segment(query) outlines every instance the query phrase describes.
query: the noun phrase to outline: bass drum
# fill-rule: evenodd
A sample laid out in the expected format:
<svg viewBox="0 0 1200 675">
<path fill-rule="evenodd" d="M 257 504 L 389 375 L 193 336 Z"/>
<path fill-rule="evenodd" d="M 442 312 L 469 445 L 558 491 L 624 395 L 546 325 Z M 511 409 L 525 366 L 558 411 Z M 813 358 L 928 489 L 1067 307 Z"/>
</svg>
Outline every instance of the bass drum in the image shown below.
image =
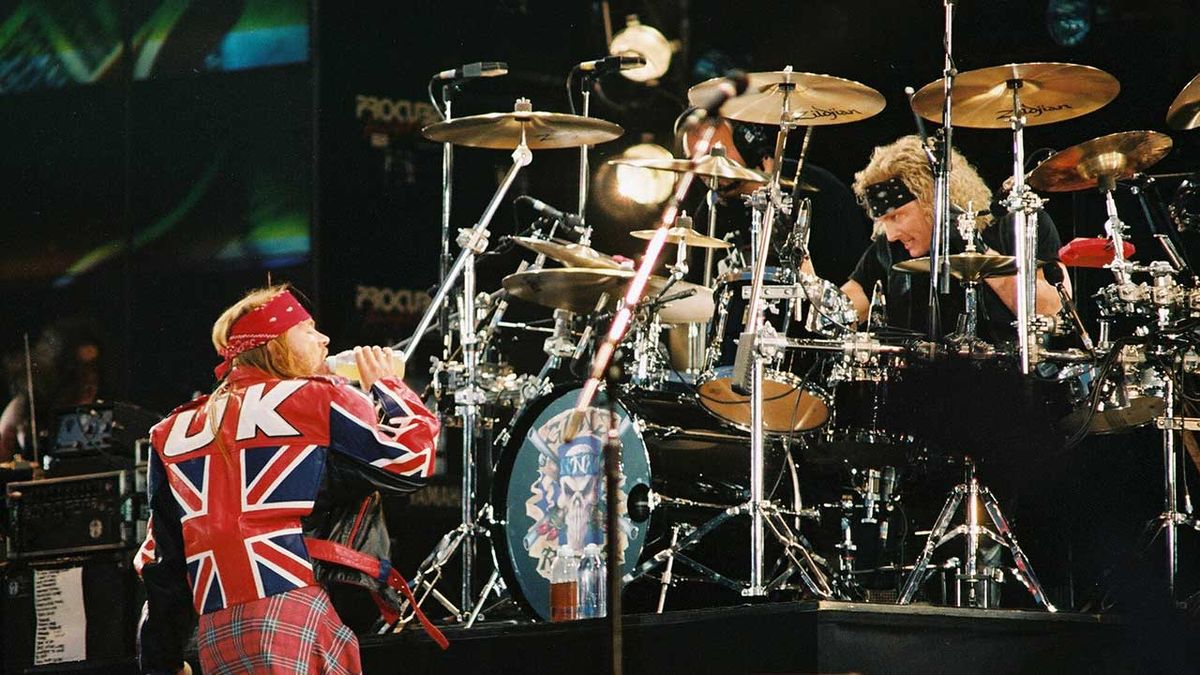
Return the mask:
<svg viewBox="0 0 1200 675">
<path fill-rule="evenodd" d="M 575 552 L 594 542 L 607 552 L 603 442 L 610 425 L 615 425 L 622 445 L 619 558 L 623 576 L 635 571 L 637 564 L 670 545 L 673 525 L 697 526 L 748 498 L 748 436 L 724 427 L 700 411 L 690 396 L 668 392 L 622 391 L 610 415 L 606 395 L 601 392 L 583 417 L 573 440 L 563 438 L 580 390 L 576 385 L 564 385 L 534 402 L 515 424 L 511 438 L 497 463 L 492 502 L 501 519 L 495 547 L 501 572 L 514 599 L 534 616 L 550 620 L 549 573 L 559 547 L 569 544 Z M 746 518 L 732 518 L 687 551 L 687 556 L 723 575 L 745 579 L 749 537 Z M 624 600 L 630 611 L 653 610 L 651 596 L 657 597 L 658 583 L 648 577 L 631 585 L 646 588 L 646 593 L 626 592 Z M 719 588 L 716 595 L 687 593 L 686 601 L 741 602 L 739 594 Z M 771 454 L 767 462 L 767 486 L 779 482 L 782 454 Z M 676 577 L 687 573 L 682 564 L 675 564 Z M 646 504 L 659 497 L 663 500 L 651 511 Z M 674 607 L 685 600 L 682 592 L 671 601 Z"/>
</svg>

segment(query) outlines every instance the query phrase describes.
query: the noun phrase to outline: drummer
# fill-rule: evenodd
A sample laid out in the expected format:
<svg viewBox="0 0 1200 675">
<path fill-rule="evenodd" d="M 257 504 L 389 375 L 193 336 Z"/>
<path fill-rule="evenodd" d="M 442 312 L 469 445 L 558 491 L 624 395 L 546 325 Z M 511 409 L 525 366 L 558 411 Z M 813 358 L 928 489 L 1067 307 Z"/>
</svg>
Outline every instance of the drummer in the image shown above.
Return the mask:
<svg viewBox="0 0 1200 675">
<path fill-rule="evenodd" d="M 928 327 L 928 275 L 914 275 L 894 270 L 893 264 L 930 254 L 933 219 L 934 179 L 920 138 L 911 134 L 874 150 L 867 166 L 855 174 L 853 190 L 874 224 L 873 238 L 842 289 L 854 304 L 861 321 L 867 320 L 872 295 L 877 284 L 886 298 L 888 324 L 924 332 Z M 949 190 L 952 210 L 959 211 L 969 208 L 984 212 L 975 219 L 980 239 L 975 250 L 988 254 L 1014 255 L 1013 218 L 1007 213 L 997 219 L 991 192 L 973 166 L 954 149 Z M 986 278 L 980 294 L 979 337 L 994 343 L 1013 340 L 1017 292 L 1016 276 Z M 1056 261 L 1061 241 L 1051 218 L 1040 212 L 1037 221 L 1037 261 Z M 950 295 L 940 295 L 941 334 L 952 332 L 964 304 L 962 288 L 954 284 Z M 1061 308 L 1060 299 L 1039 268 L 1036 285 L 1036 313 L 1055 315 Z M 952 221 L 950 253 L 961 253 L 966 245 Z M 1063 281 L 1070 293 L 1069 276 Z"/>
<path fill-rule="evenodd" d="M 857 251 L 869 241 L 870 226 L 857 206 L 854 195 L 846 185 L 830 172 L 810 162 L 806 161 L 799 187 L 792 193 L 799 198 L 810 198 L 812 202 L 809 249 L 812 257 L 821 261 L 821 274 L 832 278 L 843 278 L 854 268 Z M 716 123 L 712 144 L 721 144 L 728 158 L 741 165 L 768 175 L 774 168 L 773 156 L 777 127 L 722 119 Z M 763 185 L 758 182 L 723 180 L 718 184 L 718 238 L 732 233 L 736 245 L 748 252 L 750 241 L 750 209 L 742 199 Z M 790 218 L 780 218 L 773 231 L 773 255 L 791 259 L 794 252 L 777 250 L 791 232 L 792 222 Z M 784 191 L 793 190 L 797 161 L 784 157 L 783 164 Z M 693 157 L 699 134 L 686 134 L 684 138 L 684 151 L 689 157 Z M 703 217 L 697 217 L 697 222 L 703 222 Z"/>
</svg>

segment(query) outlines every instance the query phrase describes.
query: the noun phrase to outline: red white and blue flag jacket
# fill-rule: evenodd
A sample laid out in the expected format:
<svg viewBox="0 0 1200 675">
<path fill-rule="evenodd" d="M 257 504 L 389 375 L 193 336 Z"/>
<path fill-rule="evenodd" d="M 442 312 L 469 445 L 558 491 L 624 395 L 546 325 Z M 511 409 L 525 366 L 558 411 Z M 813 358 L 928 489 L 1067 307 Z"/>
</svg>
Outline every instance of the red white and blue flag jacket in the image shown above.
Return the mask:
<svg viewBox="0 0 1200 675">
<path fill-rule="evenodd" d="M 397 378 L 383 378 L 373 386 L 369 396 L 339 377 L 325 376 L 281 381 L 259 370 L 242 366 L 230 372 L 228 394 L 209 404 L 206 396 L 180 407 L 152 429 L 148 484 L 151 512 L 147 538 L 134 558 L 148 597 L 139 632 L 139 650 L 143 670 L 171 670 L 182 664 L 182 651 L 194 625 L 194 613 L 203 614 L 314 584 L 313 561 L 306 548 L 304 535 L 327 530 L 327 520 L 334 507 L 357 502 L 376 490 L 405 494 L 423 486 L 434 467 L 438 419 L 423 406 L 418 396 Z"/>
</svg>

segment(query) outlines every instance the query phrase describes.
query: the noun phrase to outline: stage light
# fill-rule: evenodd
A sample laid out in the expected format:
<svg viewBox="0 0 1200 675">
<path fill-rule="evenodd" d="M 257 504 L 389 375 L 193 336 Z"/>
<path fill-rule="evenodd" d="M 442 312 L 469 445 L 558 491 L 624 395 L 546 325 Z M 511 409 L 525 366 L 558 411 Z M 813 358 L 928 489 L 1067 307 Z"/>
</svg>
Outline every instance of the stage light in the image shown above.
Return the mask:
<svg viewBox="0 0 1200 675">
<path fill-rule="evenodd" d="M 676 174 L 668 172 L 618 164 L 614 166 L 616 194 L 641 205 L 659 205 L 669 197 L 674 186 Z M 614 159 L 672 159 L 671 153 L 661 146 L 650 143 L 641 143 L 628 148 Z"/>
<path fill-rule="evenodd" d="M 645 66 L 628 70 L 621 70 L 620 74 L 626 78 L 638 82 L 649 82 L 659 79 L 668 71 L 674 48 L 661 32 L 652 27 L 641 24 L 637 15 L 629 15 L 626 20 L 626 27 L 614 36 L 609 46 L 609 54 L 614 55 L 634 55 L 643 57 L 646 61 Z"/>
</svg>

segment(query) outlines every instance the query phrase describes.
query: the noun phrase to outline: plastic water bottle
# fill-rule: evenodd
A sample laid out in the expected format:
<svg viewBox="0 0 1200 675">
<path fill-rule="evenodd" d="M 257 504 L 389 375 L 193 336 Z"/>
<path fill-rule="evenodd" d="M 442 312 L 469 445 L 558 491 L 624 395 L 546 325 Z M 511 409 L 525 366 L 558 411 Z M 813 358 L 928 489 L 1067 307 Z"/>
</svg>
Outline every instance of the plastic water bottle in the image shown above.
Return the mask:
<svg viewBox="0 0 1200 675">
<path fill-rule="evenodd" d="M 578 616 L 579 560 L 572 548 L 568 545 L 563 545 L 558 548 L 555 560 L 551 568 L 550 589 L 551 621 L 557 622 L 575 620 Z"/>
<path fill-rule="evenodd" d="M 579 618 L 596 618 L 606 616 L 607 567 L 605 561 L 597 544 L 589 544 L 584 547 L 583 559 L 580 565 L 579 604 Z"/>
</svg>

